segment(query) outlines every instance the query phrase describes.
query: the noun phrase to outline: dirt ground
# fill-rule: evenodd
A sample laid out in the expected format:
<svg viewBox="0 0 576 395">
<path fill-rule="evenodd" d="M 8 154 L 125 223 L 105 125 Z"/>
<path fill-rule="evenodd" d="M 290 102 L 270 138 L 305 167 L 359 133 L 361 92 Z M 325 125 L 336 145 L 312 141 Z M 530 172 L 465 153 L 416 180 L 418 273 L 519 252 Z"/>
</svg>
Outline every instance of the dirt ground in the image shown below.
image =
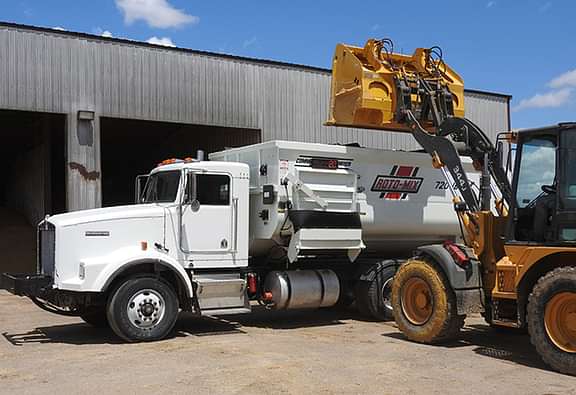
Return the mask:
<svg viewBox="0 0 576 395">
<path fill-rule="evenodd" d="M 576 379 L 549 371 L 541 362 L 524 334 L 498 332 L 487 327 L 480 318 L 469 319 L 459 341 L 443 346 L 420 345 L 406 341 L 393 324 L 365 321 L 353 311 L 268 312 L 260 309 L 255 314 L 213 319 L 181 315 L 174 337 L 157 343 L 121 344 L 109 330 L 97 330 L 75 318 L 62 317 L 43 312 L 26 299 L 0 292 L 0 393 L 12 394 L 19 393 L 45 394 L 50 393 L 189 393 L 216 394 L 287 393 L 367 393 L 371 394 L 442 393 L 564 394 L 576 392 Z"/>
</svg>

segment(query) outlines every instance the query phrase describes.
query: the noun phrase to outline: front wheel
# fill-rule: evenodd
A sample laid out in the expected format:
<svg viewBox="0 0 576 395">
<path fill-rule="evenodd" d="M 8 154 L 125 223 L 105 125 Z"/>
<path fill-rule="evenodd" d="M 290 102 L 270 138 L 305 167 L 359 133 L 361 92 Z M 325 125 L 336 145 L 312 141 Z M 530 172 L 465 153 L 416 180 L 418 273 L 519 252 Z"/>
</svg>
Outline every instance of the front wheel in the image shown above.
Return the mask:
<svg viewBox="0 0 576 395">
<path fill-rule="evenodd" d="M 172 330 L 176 322 L 178 314 L 178 299 L 171 285 L 155 277 L 137 277 L 128 279 L 117 288 L 109 299 L 107 307 L 107 316 L 110 326 L 117 335 L 127 341 L 150 341 L 159 340 L 167 336 Z"/>
<path fill-rule="evenodd" d="M 434 343 L 448 340 L 456 336 L 463 325 L 465 316 L 457 316 L 456 298 L 443 273 L 436 268 L 433 264 L 424 260 L 410 260 L 397 271 L 392 288 L 392 304 L 394 311 L 394 318 L 399 328 L 409 340 L 424 343 Z"/>
<path fill-rule="evenodd" d="M 565 374 L 576 375 L 576 267 L 562 267 L 551 271 L 538 281 L 529 298 L 527 313 L 527 323 L 531 341 L 544 362 L 554 369 Z"/>
</svg>

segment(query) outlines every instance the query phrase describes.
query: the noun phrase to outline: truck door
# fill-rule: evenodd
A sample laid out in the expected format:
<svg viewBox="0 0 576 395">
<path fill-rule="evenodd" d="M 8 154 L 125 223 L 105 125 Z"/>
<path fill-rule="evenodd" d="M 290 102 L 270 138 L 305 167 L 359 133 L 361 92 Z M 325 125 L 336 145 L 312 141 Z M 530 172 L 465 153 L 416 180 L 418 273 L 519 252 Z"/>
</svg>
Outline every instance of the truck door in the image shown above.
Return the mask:
<svg viewBox="0 0 576 395">
<path fill-rule="evenodd" d="M 233 265 L 234 250 L 235 246 L 233 223 L 234 208 L 231 190 L 232 186 L 232 179 L 229 174 L 215 173 L 187 173 L 187 190 L 190 197 L 186 196 L 182 205 L 181 240 L 181 248 L 187 255 L 187 259 L 193 267 L 222 266 Z"/>
</svg>

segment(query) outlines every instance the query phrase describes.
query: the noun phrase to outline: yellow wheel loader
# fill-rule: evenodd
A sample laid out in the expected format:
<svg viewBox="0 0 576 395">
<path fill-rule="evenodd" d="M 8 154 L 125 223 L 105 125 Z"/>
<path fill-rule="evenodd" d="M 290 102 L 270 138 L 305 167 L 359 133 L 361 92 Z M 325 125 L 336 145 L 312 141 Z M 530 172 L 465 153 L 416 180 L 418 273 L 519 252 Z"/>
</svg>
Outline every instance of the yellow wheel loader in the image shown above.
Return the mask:
<svg viewBox="0 0 576 395">
<path fill-rule="evenodd" d="M 412 56 L 395 54 L 391 40 L 368 40 L 364 48 L 340 44 L 336 49 L 333 65 L 330 117 L 326 124 L 409 132 L 431 156 L 434 166 L 442 170 L 454 195 L 454 207 L 462 227 L 462 242 L 423 246 L 397 271 L 392 288 L 392 302 L 396 323 L 409 340 L 426 343 L 446 341 L 457 335 L 467 314 L 482 313 L 490 325 L 528 329 L 531 341 L 544 361 L 556 371 L 576 375 L 576 123 L 566 123 L 542 128 L 502 133 L 494 144 L 474 123 L 464 117 L 463 80 L 443 60 L 440 48 L 417 49 Z M 463 169 L 460 154 L 470 156 L 481 175 L 480 186 L 470 182 Z"/>
</svg>

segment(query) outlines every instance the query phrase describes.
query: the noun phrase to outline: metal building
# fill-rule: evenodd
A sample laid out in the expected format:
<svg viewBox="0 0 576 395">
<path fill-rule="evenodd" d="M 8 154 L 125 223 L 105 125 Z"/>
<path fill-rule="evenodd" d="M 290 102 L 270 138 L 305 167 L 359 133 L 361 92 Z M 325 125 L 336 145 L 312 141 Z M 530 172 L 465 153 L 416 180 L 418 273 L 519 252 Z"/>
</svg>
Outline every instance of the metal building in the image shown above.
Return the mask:
<svg viewBox="0 0 576 395">
<path fill-rule="evenodd" d="M 139 42 L 4 23 L 0 23 L 0 163 L 6 175 L 0 186 L 0 237 L 4 228 L 11 236 L 0 243 L 0 258 L 5 257 L 12 243 L 24 238 L 33 244 L 32 224 L 51 213 L 132 202 L 134 175 L 146 172 L 164 157 L 189 156 L 199 148 L 209 151 L 274 139 L 330 143 L 358 143 L 363 146 L 412 150 L 418 146 L 410 135 L 322 126 L 327 118 L 331 71 L 313 67 L 174 48 L 161 47 Z M 509 129 L 509 96 L 468 90 L 465 95 L 467 116 L 493 136 L 498 132 Z M 21 224 L 22 234 L 14 231 L 14 223 Z M 27 259 L 19 256 L 12 261 Z"/>
</svg>

